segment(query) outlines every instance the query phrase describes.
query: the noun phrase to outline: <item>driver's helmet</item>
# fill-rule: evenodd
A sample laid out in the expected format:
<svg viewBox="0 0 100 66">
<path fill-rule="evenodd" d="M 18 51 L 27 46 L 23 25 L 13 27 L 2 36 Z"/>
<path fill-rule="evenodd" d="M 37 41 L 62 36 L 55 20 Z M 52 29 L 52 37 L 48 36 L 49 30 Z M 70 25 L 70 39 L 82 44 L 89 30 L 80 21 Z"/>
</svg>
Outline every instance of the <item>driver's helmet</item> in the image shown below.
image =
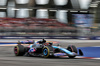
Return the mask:
<svg viewBox="0 0 100 66">
<path fill-rule="evenodd" d="M 34 43 L 37 44 L 41 44 L 46 43 L 46 40 L 42 39 L 43 40 L 40 40 Z"/>
<path fill-rule="evenodd" d="M 43 42 L 41 40 L 36 43 L 42 44 Z"/>
<path fill-rule="evenodd" d="M 37 43 L 41 44 L 46 43 L 46 40 L 43 39 L 37 42 Z"/>
<path fill-rule="evenodd" d="M 44 43 L 46 43 L 46 40 L 44 39 L 41 41 Z"/>
</svg>

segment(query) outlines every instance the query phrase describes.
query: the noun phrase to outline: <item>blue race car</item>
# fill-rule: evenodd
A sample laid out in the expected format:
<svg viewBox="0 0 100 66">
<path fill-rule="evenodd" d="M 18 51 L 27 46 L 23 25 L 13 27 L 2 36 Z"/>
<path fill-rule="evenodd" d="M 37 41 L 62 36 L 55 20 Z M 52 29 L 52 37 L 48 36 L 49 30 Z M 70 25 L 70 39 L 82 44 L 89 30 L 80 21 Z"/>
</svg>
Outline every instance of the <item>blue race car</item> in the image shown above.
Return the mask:
<svg viewBox="0 0 100 66">
<path fill-rule="evenodd" d="M 47 58 L 50 57 L 55 57 L 68 56 L 69 58 L 73 58 L 77 56 L 78 54 L 77 53 L 77 49 L 74 45 L 70 45 L 66 48 L 63 48 L 58 45 L 57 46 L 53 46 L 53 43 L 52 42 L 48 42 L 44 39 L 37 41 L 31 41 L 27 40 L 29 41 L 24 41 L 18 42 L 18 45 L 14 47 L 14 54 L 17 56 L 39 56 Z M 27 46 L 23 46 L 26 44 L 30 44 Z"/>
</svg>

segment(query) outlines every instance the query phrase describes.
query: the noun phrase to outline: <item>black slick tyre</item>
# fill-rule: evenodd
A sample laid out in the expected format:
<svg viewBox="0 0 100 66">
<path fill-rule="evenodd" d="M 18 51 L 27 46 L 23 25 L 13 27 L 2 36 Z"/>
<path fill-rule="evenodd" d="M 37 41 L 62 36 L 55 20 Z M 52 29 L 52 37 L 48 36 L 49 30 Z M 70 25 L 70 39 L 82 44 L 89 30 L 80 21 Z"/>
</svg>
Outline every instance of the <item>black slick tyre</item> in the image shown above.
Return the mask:
<svg viewBox="0 0 100 66">
<path fill-rule="evenodd" d="M 24 46 L 20 45 L 18 45 L 14 47 L 14 54 L 17 56 L 22 56 L 26 53 L 25 52 Z"/>
<path fill-rule="evenodd" d="M 68 49 L 69 51 L 77 53 L 77 49 L 74 45 L 70 45 L 67 47 L 67 51 Z M 74 58 L 76 56 L 69 56 L 69 58 Z"/>
</svg>

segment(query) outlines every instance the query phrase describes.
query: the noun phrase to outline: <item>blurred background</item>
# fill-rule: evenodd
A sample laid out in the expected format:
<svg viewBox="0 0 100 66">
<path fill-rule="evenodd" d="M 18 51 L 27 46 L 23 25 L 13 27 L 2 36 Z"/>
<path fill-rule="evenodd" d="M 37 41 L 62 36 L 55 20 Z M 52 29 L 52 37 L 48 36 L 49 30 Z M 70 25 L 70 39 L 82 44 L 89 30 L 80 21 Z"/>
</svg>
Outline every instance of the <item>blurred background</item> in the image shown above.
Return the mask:
<svg viewBox="0 0 100 66">
<path fill-rule="evenodd" d="M 86 37 L 87 39 L 91 39 L 91 36 L 100 36 L 100 14 L 100 0 L 0 0 L 0 36 L 65 36 L 71 36 L 76 37 L 74 36 L 82 37 Z"/>
</svg>

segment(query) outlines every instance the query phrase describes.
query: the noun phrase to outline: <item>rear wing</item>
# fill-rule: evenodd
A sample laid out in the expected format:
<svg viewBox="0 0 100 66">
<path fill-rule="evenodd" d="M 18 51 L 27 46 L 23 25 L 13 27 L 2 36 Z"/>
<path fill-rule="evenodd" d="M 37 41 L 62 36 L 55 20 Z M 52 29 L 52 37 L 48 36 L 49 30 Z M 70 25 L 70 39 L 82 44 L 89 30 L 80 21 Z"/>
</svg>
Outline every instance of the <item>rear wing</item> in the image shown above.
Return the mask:
<svg viewBox="0 0 100 66">
<path fill-rule="evenodd" d="M 18 46 L 20 44 L 34 44 L 34 40 L 27 40 L 25 41 L 19 41 L 17 42 Z"/>
</svg>

